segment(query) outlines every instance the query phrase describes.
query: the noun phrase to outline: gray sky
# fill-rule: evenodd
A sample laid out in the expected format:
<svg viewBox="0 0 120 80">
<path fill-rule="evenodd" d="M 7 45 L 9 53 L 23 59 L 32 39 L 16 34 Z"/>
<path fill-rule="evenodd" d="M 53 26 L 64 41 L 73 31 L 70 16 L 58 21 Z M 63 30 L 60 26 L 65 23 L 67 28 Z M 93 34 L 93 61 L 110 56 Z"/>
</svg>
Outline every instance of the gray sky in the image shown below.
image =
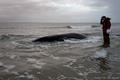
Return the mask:
<svg viewBox="0 0 120 80">
<path fill-rule="evenodd" d="M 23 21 L 46 22 L 99 22 L 100 17 L 104 15 L 112 18 L 112 22 L 120 22 L 120 5 L 120 0 L 0 0 L 0 21 Z"/>
</svg>

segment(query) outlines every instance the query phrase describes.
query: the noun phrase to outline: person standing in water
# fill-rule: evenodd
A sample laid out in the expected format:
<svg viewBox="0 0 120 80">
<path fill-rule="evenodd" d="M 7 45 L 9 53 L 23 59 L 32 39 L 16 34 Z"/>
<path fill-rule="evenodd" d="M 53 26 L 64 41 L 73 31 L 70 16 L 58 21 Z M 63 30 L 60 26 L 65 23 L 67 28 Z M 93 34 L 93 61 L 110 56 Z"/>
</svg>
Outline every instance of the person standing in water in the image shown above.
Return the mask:
<svg viewBox="0 0 120 80">
<path fill-rule="evenodd" d="M 102 24 L 103 36 L 104 42 L 103 47 L 108 48 L 106 47 L 110 47 L 110 40 L 109 36 L 111 25 L 110 19 L 111 21 L 111 19 L 105 16 L 103 16 L 102 15 L 100 24 Z"/>
</svg>

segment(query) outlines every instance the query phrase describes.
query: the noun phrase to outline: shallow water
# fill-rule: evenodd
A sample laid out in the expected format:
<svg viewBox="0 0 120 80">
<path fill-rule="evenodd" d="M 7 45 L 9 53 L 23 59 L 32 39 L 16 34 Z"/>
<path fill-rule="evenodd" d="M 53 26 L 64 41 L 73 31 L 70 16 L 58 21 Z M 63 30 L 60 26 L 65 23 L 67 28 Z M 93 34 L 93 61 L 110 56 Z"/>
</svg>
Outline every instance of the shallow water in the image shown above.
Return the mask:
<svg viewBox="0 0 120 80">
<path fill-rule="evenodd" d="M 106 48 L 98 47 L 103 44 L 102 43 L 102 34 L 100 28 L 97 27 L 92 29 L 91 24 L 38 24 L 31 24 L 33 23 L 27 24 L 29 23 L 24 24 L 18 23 L 11 24 L 9 23 L 5 24 L 1 23 L 0 34 L 1 32 L 0 39 L 0 80 L 120 80 L 120 67 L 119 69 L 120 63 L 119 65 L 120 59 L 119 53 L 120 47 L 120 43 L 119 45 L 120 38 L 116 36 L 115 35 L 119 28 L 117 24 L 117 29 L 113 27 L 113 33 L 111 36 L 111 46 L 110 48 Z M 63 42 L 45 43 L 34 43 L 31 41 L 42 36 L 56 34 L 66 33 L 70 33 L 71 32 L 81 33 L 86 34 L 87 38 L 83 40 L 70 39 Z M 74 29 L 70 29 L 66 27 L 68 25 L 79 26 L 79 28 L 77 27 L 72 28 Z M 85 28 L 82 27 L 84 26 Z"/>
</svg>

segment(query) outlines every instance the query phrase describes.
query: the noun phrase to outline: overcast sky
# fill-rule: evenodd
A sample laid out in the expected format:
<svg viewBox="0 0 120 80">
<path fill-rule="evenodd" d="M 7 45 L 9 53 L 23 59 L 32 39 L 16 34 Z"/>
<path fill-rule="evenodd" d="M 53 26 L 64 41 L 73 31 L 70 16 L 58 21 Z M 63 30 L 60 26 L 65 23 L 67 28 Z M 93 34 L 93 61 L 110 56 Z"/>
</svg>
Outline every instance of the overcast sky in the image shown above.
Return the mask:
<svg viewBox="0 0 120 80">
<path fill-rule="evenodd" d="M 46 22 L 99 22 L 100 17 L 104 15 L 107 16 L 111 17 L 113 22 L 120 22 L 120 0 L 0 0 L 0 21 L 23 21 Z"/>
</svg>

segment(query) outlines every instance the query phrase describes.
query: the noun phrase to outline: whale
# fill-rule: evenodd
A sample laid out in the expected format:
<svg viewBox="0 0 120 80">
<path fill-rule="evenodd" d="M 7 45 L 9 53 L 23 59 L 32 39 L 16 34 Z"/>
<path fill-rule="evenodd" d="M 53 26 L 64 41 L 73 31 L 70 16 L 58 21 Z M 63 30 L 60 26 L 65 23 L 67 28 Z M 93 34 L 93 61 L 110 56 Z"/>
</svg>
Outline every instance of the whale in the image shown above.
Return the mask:
<svg viewBox="0 0 120 80">
<path fill-rule="evenodd" d="M 50 42 L 63 41 L 67 39 L 79 39 L 79 40 L 87 38 L 86 37 L 86 36 L 82 34 L 76 33 L 65 33 L 67 34 L 63 34 L 53 35 L 41 37 L 32 41 L 33 42 Z"/>
</svg>

